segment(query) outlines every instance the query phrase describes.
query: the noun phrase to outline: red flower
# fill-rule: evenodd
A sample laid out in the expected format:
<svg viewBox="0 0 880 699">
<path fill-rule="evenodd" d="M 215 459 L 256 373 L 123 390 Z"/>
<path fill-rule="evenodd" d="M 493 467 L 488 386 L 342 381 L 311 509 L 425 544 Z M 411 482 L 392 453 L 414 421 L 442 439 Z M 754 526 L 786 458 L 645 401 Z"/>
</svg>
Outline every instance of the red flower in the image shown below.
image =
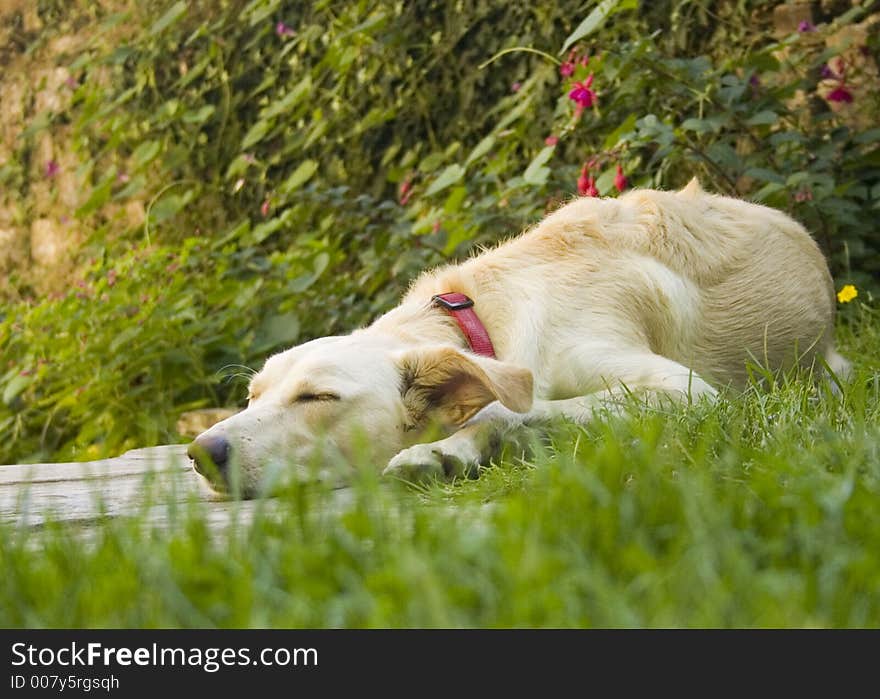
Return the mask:
<svg viewBox="0 0 880 699">
<path fill-rule="evenodd" d="M 400 204 L 404 206 L 407 204 L 412 194 L 412 184 L 410 179 L 405 179 L 399 186 L 398 195 Z"/>
<path fill-rule="evenodd" d="M 581 196 L 598 197 L 599 193 L 595 185 L 595 181 L 593 177 L 589 176 L 588 172 L 589 172 L 587 165 L 584 165 L 582 169 L 577 183 L 578 191 Z"/>
<path fill-rule="evenodd" d="M 583 110 L 592 107 L 596 100 L 596 94 L 591 88 L 594 76 L 591 74 L 582 82 L 575 82 L 573 87 L 568 96 L 572 100 Z"/>
<path fill-rule="evenodd" d="M 852 103 L 854 100 L 852 93 L 847 89 L 845 85 L 841 84 L 830 92 L 827 94 L 826 99 L 831 102 L 846 103 Z"/>
<path fill-rule="evenodd" d="M 616 174 L 614 178 L 614 185 L 616 189 L 620 192 L 627 188 L 628 184 L 627 179 L 623 173 L 621 165 L 617 164 Z"/>
<path fill-rule="evenodd" d="M 814 24 L 807 20 L 802 20 L 798 25 L 798 32 L 805 33 L 811 32 L 815 32 L 816 28 Z"/>
<path fill-rule="evenodd" d="M 260 210 L 263 217 L 267 217 L 270 212 L 270 200 L 266 199 L 262 204 Z"/>
<path fill-rule="evenodd" d="M 57 175 L 60 171 L 60 167 L 58 163 L 54 160 L 48 160 L 45 165 L 45 177 L 52 178 Z"/>
<path fill-rule="evenodd" d="M 559 70 L 560 75 L 564 77 L 570 77 L 574 73 L 575 69 L 574 63 L 570 61 L 566 61 L 560 65 Z"/>
<path fill-rule="evenodd" d="M 558 136 L 552 135 L 551 135 L 545 138 L 545 145 L 550 146 L 556 146 L 559 140 Z"/>
</svg>

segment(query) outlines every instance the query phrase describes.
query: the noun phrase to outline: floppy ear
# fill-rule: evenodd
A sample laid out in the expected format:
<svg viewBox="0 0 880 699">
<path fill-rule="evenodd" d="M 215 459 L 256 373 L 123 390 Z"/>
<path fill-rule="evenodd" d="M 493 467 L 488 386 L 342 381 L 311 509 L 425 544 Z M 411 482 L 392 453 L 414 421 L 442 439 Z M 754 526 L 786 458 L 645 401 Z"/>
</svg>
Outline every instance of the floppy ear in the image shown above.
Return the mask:
<svg viewBox="0 0 880 699">
<path fill-rule="evenodd" d="M 409 350 L 399 357 L 402 378 L 401 389 L 404 403 L 414 426 L 432 415 L 447 424 L 460 425 L 482 408 L 496 400 L 514 412 L 527 412 L 532 406 L 533 381 L 531 372 L 527 369 L 493 359 L 466 354 L 450 347 L 439 346 Z"/>
</svg>

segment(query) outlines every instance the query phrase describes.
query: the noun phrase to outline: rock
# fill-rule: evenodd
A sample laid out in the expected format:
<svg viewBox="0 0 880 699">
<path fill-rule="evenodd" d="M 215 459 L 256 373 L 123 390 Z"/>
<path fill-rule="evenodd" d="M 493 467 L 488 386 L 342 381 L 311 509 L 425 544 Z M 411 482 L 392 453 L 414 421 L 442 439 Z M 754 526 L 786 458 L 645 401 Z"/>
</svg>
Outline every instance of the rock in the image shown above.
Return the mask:
<svg viewBox="0 0 880 699">
<path fill-rule="evenodd" d="M 798 31 L 798 26 L 802 21 L 813 22 L 813 17 L 811 8 L 809 2 L 792 2 L 779 5 L 773 9 L 773 23 L 776 36 L 786 36 Z"/>
<path fill-rule="evenodd" d="M 208 408 L 196 410 L 187 411 L 181 414 L 176 425 L 176 429 L 181 436 L 190 437 L 195 437 L 203 432 L 215 424 L 239 412 L 237 409 L 223 408 Z"/>
</svg>

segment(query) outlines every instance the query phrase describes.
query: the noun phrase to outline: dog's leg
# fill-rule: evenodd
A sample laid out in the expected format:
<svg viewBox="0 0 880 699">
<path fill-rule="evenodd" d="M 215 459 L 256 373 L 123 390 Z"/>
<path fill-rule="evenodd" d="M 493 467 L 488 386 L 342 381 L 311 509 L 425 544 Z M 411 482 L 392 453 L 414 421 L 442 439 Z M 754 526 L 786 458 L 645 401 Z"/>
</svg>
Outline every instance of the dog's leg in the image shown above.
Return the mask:
<svg viewBox="0 0 880 699">
<path fill-rule="evenodd" d="M 627 356 L 629 369 L 613 380 L 606 378 L 606 382 L 615 387 L 587 395 L 563 400 L 536 400 L 528 413 L 516 413 L 495 402 L 487 406 L 456 432 L 443 440 L 414 446 L 402 451 L 389 462 L 383 473 L 410 481 L 441 479 L 475 475 L 499 450 L 501 445 L 522 435 L 521 427 L 561 418 L 586 425 L 598 411 L 619 412 L 633 395 L 652 405 L 665 401 L 688 402 L 704 397 L 714 398 L 717 392 L 693 371 L 671 360 L 649 353 Z"/>
</svg>

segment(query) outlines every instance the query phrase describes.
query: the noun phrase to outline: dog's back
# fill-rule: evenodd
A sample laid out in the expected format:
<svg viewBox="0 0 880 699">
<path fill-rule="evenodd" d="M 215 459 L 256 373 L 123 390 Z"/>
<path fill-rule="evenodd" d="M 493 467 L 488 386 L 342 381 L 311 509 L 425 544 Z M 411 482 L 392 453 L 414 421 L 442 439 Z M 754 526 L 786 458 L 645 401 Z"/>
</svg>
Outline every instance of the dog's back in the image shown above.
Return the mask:
<svg viewBox="0 0 880 699">
<path fill-rule="evenodd" d="M 505 329 L 497 341 L 508 347 L 516 344 L 527 323 L 560 338 L 556 344 L 570 349 L 579 339 L 594 344 L 608 334 L 611 345 L 641 344 L 700 373 L 716 385 L 743 385 L 748 379 L 747 363 L 753 361 L 774 371 L 796 363 L 811 365 L 817 352 L 825 355 L 833 371 L 845 373 L 848 364 L 833 351 L 834 289 L 827 265 L 819 248 L 802 226 L 779 211 L 736 199 L 705 193 L 695 181 L 679 192 L 635 190 L 615 199 L 578 198 L 550 215 L 528 232 L 459 266 L 428 273 L 414 285 L 415 295 L 423 295 L 428 288 L 470 287 L 489 300 L 487 312 L 505 317 L 496 325 Z"/>
<path fill-rule="evenodd" d="M 699 288 L 699 321 L 693 335 L 693 357 L 683 359 L 704 376 L 740 385 L 746 380 L 745 358 L 772 370 L 784 368 L 796 362 L 809 366 L 817 352 L 824 354 L 835 370 L 846 371 L 833 350 L 833 325 L 835 308 L 834 285 L 823 254 L 805 229 L 790 217 L 776 210 L 732 198 L 707 194 L 695 183 L 675 194 L 660 192 L 631 193 L 631 199 L 647 207 L 656 223 L 645 226 L 658 245 L 652 246 L 657 259 Z"/>
</svg>

